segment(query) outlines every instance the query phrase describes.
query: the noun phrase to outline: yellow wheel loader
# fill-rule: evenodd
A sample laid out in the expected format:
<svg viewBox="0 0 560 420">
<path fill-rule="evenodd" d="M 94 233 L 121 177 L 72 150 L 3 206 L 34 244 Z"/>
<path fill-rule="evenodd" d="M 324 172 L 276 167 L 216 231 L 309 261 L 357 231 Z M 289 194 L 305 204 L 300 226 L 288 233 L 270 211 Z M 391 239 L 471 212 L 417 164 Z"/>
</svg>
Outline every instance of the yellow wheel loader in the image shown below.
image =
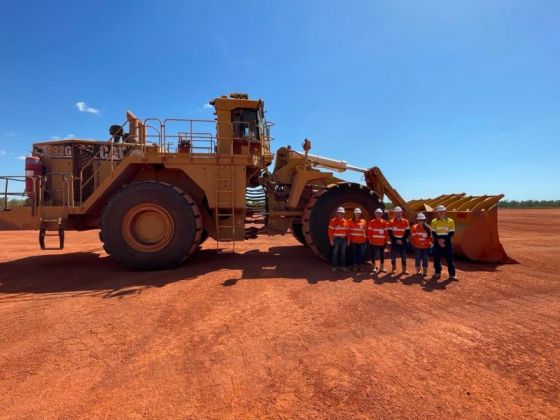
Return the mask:
<svg viewBox="0 0 560 420">
<path fill-rule="evenodd" d="M 499 262 L 507 258 L 498 238 L 497 225 L 497 203 L 503 195 L 472 197 L 463 194 L 445 195 L 432 199 L 404 201 L 388 182 L 378 168 L 365 169 L 354 167 L 343 161 L 310 155 L 311 142 L 305 139 L 301 152 L 281 146 L 275 154 L 271 153 L 270 123 L 266 121 L 263 101 L 251 99 L 246 94 L 235 93 L 213 99 L 215 120 L 147 118 L 142 120 L 128 111 L 125 123 L 111 126 L 108 141 L 71 139 L 36 143 L 26 162 L 26 176 L 4 176 L 4 205 L 0 215 L 0 229 L 34 229 L 39 231 L 39 246 L 45 250 L 47 235 L 59 236 L 58 248 L 64 247 L 64 231 L 99 229 L 104 248 L 116 261 L 135 269 L 158 269 L 176 266 L 197 250 L 208 237 L 214 238 L 218 251 L 234 251 L 236 242 L 262 235 L 292 234 L 318 256 L 327 259 L 330 252 L 327 234 L 327 225 L 336 208 L 342 206 L 350 213 L 356 207 L 361 208 L 365 218 L 370 219 L 375 209 L 382 206 L 385 197 L 403 208 L 412 221 L 419 210 L 432 217 L 434 205 L 445 204 L 457 225 L 457 233 L 453 239 L 455 252 L 476 261 Z M 25 187 L 26 206 L 9 208 L 8 198 L 18 182 Z M 357 171 L 364 174 L 365 185 L 345 181 L 334 175 L 345 171 Z"/>
</svg>

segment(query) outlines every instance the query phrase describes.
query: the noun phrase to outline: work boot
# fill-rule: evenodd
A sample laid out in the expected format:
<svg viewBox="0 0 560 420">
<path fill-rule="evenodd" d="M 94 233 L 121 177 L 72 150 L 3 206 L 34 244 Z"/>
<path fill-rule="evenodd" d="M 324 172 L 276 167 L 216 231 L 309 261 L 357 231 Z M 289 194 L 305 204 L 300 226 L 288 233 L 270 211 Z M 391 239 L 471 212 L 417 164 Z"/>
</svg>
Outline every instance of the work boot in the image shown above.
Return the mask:
<svg viewBox="0 0 560 420">
<path fill-rule="evenodd" d="M 422 272 L 421 271 L 420 267 L 416 267 L 416 275 L 418 275 Z"/>
<path fill-rule="evenodd" d="M 397 271 L 396 266 L 397 265 L 392 265 L 391 275 L 392 273 L 393 275 L 396 274 Z"/>
<path fill-rule="evenodd" d="M 332 267 L 331 269 L 331 273 L 332 271 L 333 273 L 337 271 L 337 267 Z"/>
<path fill-rule="evenodd" d="M 383 264 L 381 264 L 379 272 L 380 271 L 382 273 L 387 273 L 387 269 L 386 271 Z"/>
<path fill-rule="evenodd" d="M 458 279 L 459 278 L 455 275 L 449 276 L 449 279 L 452 280 L 457 281 Z"/>
<path fill-rule="evenodd" d="M 401 274 L 404 275 L 408 275 L 410 274 L 407 270 L 406 266 L 404 266 L 403 265 Z"/>
<path fill-rule="evenodd" d="M 357 265 L 353 265 L 353 271 L 358 271 L 358 266 Z"/>
<path fill-rule="evenodd" d="M 371 271 L 371 274 L 377 274 L 379 270 L 377 267 L 373 267 Z"/>
<path fill-rule="evenodd" d="M 436 279 L 436 280 L 441 278 L 441 273 L 434 273 L 433 278 Z"/>
<path fill-rule="evenodd" d="M 348 269 L 345 267 L 341 267 L 341 270 L 344 272 L 348 272 Z"/>
<path fill-rule="evenodd" d="M 427 276 L 428 274 L 428 270 L 429 269 L 425 268 L 423 270 L 423 276 Z"/>
</svg>

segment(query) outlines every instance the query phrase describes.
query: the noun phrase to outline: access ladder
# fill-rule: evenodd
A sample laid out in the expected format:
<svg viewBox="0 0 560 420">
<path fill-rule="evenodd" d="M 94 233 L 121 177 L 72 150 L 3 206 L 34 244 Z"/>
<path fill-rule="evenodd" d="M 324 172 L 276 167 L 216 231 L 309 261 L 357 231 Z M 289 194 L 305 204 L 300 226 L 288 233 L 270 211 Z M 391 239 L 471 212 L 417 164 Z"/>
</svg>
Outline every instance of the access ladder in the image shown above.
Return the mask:
<svg viewBox="0 0 560 420">
<path fill-rule="evenodd" d="M 235 252 L 236 224 L 235 207 L 234 174 L 234 165 L 218 165 L 216 168 L 216 195 L 215 214 L 216 236 L 216 247 L 218 252 Z M 225 242 L 230 245 L 226 248 L 220 247 L 220 242 Z"/>
</svg>

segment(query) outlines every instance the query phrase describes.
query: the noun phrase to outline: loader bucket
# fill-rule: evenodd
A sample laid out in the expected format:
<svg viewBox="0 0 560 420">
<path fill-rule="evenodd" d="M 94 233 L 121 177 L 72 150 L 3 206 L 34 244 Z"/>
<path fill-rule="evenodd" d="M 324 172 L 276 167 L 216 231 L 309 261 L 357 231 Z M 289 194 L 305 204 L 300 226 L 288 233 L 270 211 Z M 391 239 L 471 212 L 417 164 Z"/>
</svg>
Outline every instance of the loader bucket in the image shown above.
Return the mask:
<svg viewBox="0 0 560 420">
<path fill-rule="evenodd" d="M 407 202 L 408 210 L 415 213 L 408 216 L 412 218 L 418 212 L 424 212 L 430 220 L 438 216 L 433 209 L 440 203 L 447 207 L 447 215 L 455 221 L 456 231 L 452 239 L 453 248 L 456 255 L 464 256 L 470 260 L 491 263 L 505 263 L 513 261 L 507 255 L 499 239 L 497 218 L 498 210 L 497 204 L 504 195 L 486 196 L 467 196 L 462 194 L 443 195 L 433 199 L 419 200 L 414 200 Z"/>
</svg>

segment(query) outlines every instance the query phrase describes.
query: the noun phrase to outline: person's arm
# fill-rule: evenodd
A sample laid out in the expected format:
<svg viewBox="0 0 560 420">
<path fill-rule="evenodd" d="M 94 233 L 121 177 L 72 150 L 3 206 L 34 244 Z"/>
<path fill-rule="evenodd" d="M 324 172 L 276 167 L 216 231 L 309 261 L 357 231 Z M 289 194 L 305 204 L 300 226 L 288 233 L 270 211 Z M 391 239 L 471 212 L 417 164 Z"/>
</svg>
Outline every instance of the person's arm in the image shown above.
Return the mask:
<svg viewBox="0 0 560 420">
<path fill-rule="evenodd" d="M 395 238 L 393 234 L 392 227 L 391 225 L 387 225 L 387 231 L 390 238 L 391 242 L 394 242 L 395 240 Z"/>
<path fill-rule="evenodd" d="M 432 246 L 434 241 L 433 237 L 433 233 L 431 228 L 429 224 L 425 222 L 423 223 L 423 227 L 428 236 L 427 239 L 428 243 L 429 241 L 430 246 Z"/>
<path fill-rule="evenodd" d="M 449 219 L 450 223 L 448 235 L 448 239 L 451 240 L 451 239 L 454 235 L 455 231 L 455 224 L 453 220 L 451 219 Z"/>
<path fill-rule="evenodd" d="M 328 230 L 329 244 L 330 242 L 331 246 L 333 245 L 334 237 L 334 227 L 331 222 L 330 224 L 329 222 Z"/>
<path fill-rule="evenodd" d="M 409 238 L 410 234 L 410 225 L 407 221 L 407 227 L 406 225 L 405 232 L 403 238 L 404 242 L 405 241 Z"/>
</svg>

